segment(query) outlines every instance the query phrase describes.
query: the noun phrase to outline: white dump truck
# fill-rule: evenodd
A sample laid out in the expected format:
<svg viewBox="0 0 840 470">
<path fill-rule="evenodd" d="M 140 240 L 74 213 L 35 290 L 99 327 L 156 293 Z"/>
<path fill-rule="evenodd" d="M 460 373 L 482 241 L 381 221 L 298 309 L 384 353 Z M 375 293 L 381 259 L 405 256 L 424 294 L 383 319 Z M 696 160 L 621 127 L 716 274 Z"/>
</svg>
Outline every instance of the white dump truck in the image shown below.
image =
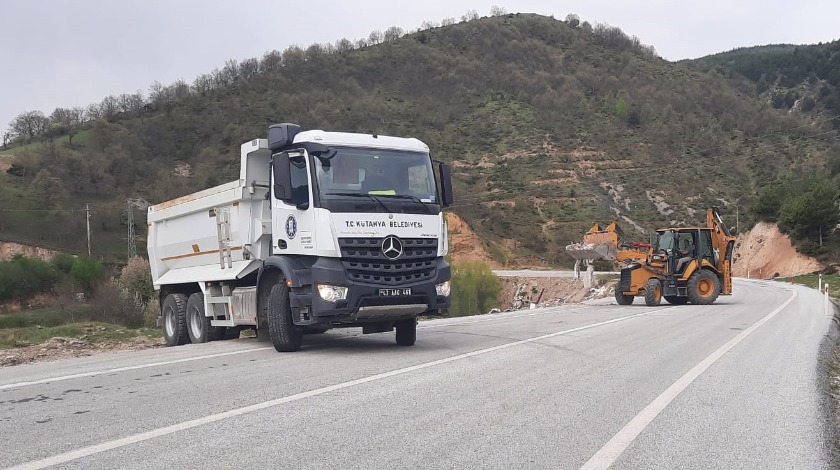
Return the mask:
<svg viewBox="0 0 840 470">
<path fill-rule="evenodd" d="M 161 312 L 159 320 L 168 346 L 237 337 L 242 328 L 255 328 L 258 338 L 270 339 L 278 351 L 298 351 L 305 333 L 319 333 L 335 327 L 362 327 L 365 334 L 396 330 L 396 343 L 407 347 L 415 344 L 417 316 L 438 314 L 450 305 L 450 268 L 444 257 L 448 251 L 447 226 L 441 210 L 453 202 L 450 167 L 432 159 L 427 145 L 417 139 L 311 130 L 305 131 L 293 124 L 270 125 L 267 139 L 255 139 L 242 145 L 240 177 L 235 181 L 151 206 L 148 210 L 148 252 L 154 285 L 159 291 Z"/>
</svg>

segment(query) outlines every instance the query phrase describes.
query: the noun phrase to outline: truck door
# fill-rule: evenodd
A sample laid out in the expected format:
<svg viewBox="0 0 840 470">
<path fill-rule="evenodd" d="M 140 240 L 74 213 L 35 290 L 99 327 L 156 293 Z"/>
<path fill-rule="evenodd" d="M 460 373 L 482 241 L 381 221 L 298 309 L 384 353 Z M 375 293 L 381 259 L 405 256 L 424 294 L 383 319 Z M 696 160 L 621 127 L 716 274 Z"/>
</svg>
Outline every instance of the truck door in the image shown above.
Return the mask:
<svg viewBox="0 0 840 470">
<path fill-rule="evenodd" d="M 310 168 L 308 156 L 304 150 L 295 150 L 281 154 L 273 159 L 273 165 L 287 165 L 291 182 L 290 194 L 287 194 L 285 200 L 278 199 L 277 194 L 272 190 L 272 250 L 274 254 L 305 254 L 314 253 L 315 246 L 312 231 L 314 224 L 313 195 L 311 181 Z M 276 173 L 272 171 L 272 189 L 274 186 Z"/>
</svg>

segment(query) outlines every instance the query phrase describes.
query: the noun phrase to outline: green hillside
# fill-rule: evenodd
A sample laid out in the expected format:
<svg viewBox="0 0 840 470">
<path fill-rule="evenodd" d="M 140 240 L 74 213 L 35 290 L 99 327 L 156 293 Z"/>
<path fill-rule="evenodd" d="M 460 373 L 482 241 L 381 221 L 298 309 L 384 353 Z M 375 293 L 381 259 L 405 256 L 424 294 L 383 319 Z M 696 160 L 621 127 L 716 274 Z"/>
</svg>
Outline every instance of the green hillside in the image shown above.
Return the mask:
<svg viewBox="0 0 840 470">
<path fill-rule="evenodd" d="M 840 117 L 840 40 L 827 43 L 800 46 L 788 45 L 776 45 L 742 48 L 685 62 L 701 71 L 715 70 L 725 74 L 746 78 L 755 85 L 754 93 L 769 102 L 775 108 L 814 114 L 826 113 L 833 117 Z M 834 128 L 840 128 L 840 119 L 834 119 Z"/>
<path fill-rule="evenodd" d="M 539 15 L 519 14 L 479 19 L 359 44 L 339 41 L 336 46 L 296 48 L 233 64 L 198 79 L 192 86 L 182 83 L 153 88 L 141 106 L 119 106 L 84 124 L 70 144 L 66 128 L 25 145 L 24 137 L 0 155 L 0 164 L 14 164 L 0 179 L 0 209 L 23 209 L 18 212 L 0 212 L 0 238 L 81 251 L 85 249 L 83 204 L 92 203 L 94 252 L 109 257 L 125 256 L 125 198 L 141 198 L 154 203 L 236 178 L 240 143 L 263 135 L 271 122 L 297 122 L 305 128 L 413 136 L 428 143 L 436 157 L 454 164 L 457 192 L 452 210 L 464 218 L 500 260 L 568 262 L 562 248 L 596 222 L 607 222 L 617 217 L 627 232 L 640 239 L 647 236 L 633 230 L 634 223 L 643 228 L 702 221 L 704 207 L 717 204 L 733 226 L 736 201 L 743 224 L 758 193 L 780 177 L 793 174 L 826 174 L 840 154 L 832 124 L 813 116 L 786 112 L 757 97 L 745 80 L 733 80 L 716 69 L 700 70 L 691 64 L 667 62 L 617 29 L 585 23 L 577 26 Z"/>
</svg>

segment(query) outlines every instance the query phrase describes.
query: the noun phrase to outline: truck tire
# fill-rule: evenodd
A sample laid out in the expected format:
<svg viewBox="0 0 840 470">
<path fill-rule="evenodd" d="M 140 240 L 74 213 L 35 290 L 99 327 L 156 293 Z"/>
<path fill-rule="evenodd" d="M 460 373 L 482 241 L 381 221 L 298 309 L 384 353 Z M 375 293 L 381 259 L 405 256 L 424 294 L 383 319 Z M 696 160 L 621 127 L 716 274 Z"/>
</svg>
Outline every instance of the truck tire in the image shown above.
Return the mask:
<svg viewBox="0 0 840 470">
<path fill-rule="evenodd" d="M 664 296 L 664 299 L 669 303 L 673 305 L 684 305 L 688 303 L 688 297 L 680 296 Z"/>
<path fill-rule="evenodd" d="M 204 343 L 220 339 L 224 329 L 212 326 L 210 317 L 205 316 L 205 312 L 204 299 L 202 293 L 193 293 L 189 298 L 187 302 L 186 313 L 186 322 L 190 341 L 194 344 Z"/>
<path fill-rule="evenodd" d="M 650 278 L 645 285 L 645 292 L 644 296 L 646 305 L 649 306 L 656 306 L 660 305 L 662 296 L 661 294 L 662 292 L 660 280 L 656 278 Z"/>
<path fill-rule="evenodd" d="M 241 329 L 240 325 L 235 327 L 230 327 L 224 328 L 224 332 L 221 339 L 226 340 L 239 339 L 241 334 Z"/>
<path fill-rule="evenodd" d="M 289 300 L 289 289 L 283 281 L 272 286 L 269 297 L 268 314 L 268 326 L 269 332 L 273 345 L 278 352 L 292 352 L 296 351 L 301 347 L 303 334 L 303 330 L 293 324 L 291 308 Z"/>
<path fill-rule="evenodd" d="M 186 344 L 189 340 L 186 321 L 186 310 L 187 298 L 184 294 L 167 294 L 162 306 L 163 334 L 167 346 L 173 346 Z"/>
<path fill-rule="evenodd" d="M 304 334 L 321 334 L 325 333 L 330 330 L 328 329 L 330 328 L 320 327 L 306 327 L 302 330 Z"/>
<path fill-rule="evenodd" d="M 620 305 L 631 305 L 634 300 L 634 296 L 630 295 L 625 295 L 620 291 L 616 289 L 615 296 L 616 302 Z"/>
<path fill-rule="evenodd" d="M 687 292 L 689 301 L 693 304 L 700 305 L 708 305 L 714 303 L 719 295 L 720 287 L 720 282 L 717 276 L 711 271 L 703 269 L 691 275 L 687 284 Z"/>
<path fill-rule="evenodd" d="M 395 335 L 396 337 L 396 343 L 401 346 L 413 346 L 416 341 L 416 334 L 417 320 L 413 318 L 411 319 L 403 320 L 395 322 L 394 326 L 396 331 Z"/>
</svg>

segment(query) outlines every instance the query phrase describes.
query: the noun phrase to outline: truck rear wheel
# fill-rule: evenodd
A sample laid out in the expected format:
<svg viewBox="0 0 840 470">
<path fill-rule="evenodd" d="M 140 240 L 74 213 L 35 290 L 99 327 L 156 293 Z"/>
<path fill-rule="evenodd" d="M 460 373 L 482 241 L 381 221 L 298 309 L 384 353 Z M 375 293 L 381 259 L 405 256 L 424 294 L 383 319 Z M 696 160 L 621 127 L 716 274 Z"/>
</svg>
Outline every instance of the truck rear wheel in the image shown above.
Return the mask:
<svg viewBox="0 0 840 470">
<path fill-rule="evenodd" d="M 615 293 L 615 298 L 618 305 L 628 305 L 632 304 L 634 300 L 634 296 L 630 295 L 624 295 L 621 291 L 617 289 Z"/>
<path fill-rule="evenodd" d="M 719 295 L 720 287 L 720 282 L 717 276 L 711 271 L 703 269 L 691 275 L 687 284 L 687 290 L 688 298 L 692 304 L 701 305 L 708 305 L 714 303 Z"/>
<path fill-rule="evenodd" d="M 269 297 L 268 314 L 268 326 L 270 336 L 275 349 L 279 352 L 292 352 L 296 351 L 301 347 L 303 334 L 303 330 L 293 324 L 292 315 L 289 299 L 289 288 L 282 282 L 272 286 Z"/>
<path fill-rule="evenodd" d="M 411 319 L 403 320 L 395 322 L 394 326 L 396 331 L 396 343 L 401 346 L 413 346 L 416 341 L 416 334 L 417 320 L 413 318 Z"/>
<path fill-rule="evenodd" d="M 165 297 L 162 307 L 163 333 L 167 346 L 173 346 L 186 344 L 189 340 L 186 322 L 186 311 L 187 297 L 182 294 L 170 294 Z"/>
<path fill-rule="evenodd" d="M 202 293 L 193 293 L 188 300 L 186 310 L 186 315 L 187 327 L 190 341 L 194 344 L 203 343 L 220 339 L 225 329 L 212 326 L 210 317 L 205 316 L 205 312 L 204 299 Z"/>
<path fill-rule="evenodd" d="M 650 278 L 645 285 L 645 295 L 644 295 L 646 306 L 656 306 L 660 305 L 662 296 L 661 283 L 657 278 Z"/>
</svg>

